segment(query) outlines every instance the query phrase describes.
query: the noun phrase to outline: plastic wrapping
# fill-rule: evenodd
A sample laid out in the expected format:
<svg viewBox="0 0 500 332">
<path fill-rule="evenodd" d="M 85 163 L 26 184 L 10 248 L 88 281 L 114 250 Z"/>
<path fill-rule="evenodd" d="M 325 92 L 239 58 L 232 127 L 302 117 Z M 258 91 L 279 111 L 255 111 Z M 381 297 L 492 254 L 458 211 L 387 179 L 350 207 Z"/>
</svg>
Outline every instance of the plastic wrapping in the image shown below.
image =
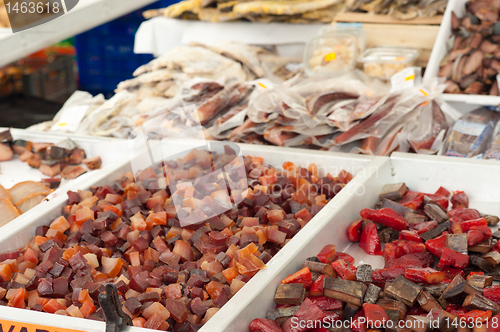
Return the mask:
<svg viewBox="0 0 500 332">
<path fill-rule="evenodd" d="M 419 55 L 420 51 L 416 49 L 392 47 L 379 47 L 368 49 L 362 53 L 358 60 L 359 62 L 363 63 L 364 71 L 368 76 L 384 79 L 390 79 L 395 74 L 405 68 L 412 66 Z"/>
<path fill-rule="evenodd" d="M 499 121 L 496 126 L 492 141 L 487 150 L 484 157 L 486 159 L 495 159 L 500 160 L 500 121 Z"/>
<path fill-rule="evenodd" d="M 99 133 L 103 136 L 112 136 L 119 137 L 118 132 L 116 132 L 116 127 L 110 124 L 110 118 L 120 116 L 120 112 L 127 112 L 127 109 L 137 106 L 137 99 L 136 95 L 125 91 L 121 91 L 110 99 L 94 110 L 84 118 L 76 134 L 91 134 L 100 136 Z M 106 128 L 103 133 L 97 128 L 106 123 Z M 121 122 L 118 119 L 116 123 Z"/>
<path fill-rule="evenodd" d="M 75 91 L 70 97 L 64 104 L 62 108 L 56 114 L 52 120 L 40 123 L 27 128 L 30 131 L 49 131 L 53 126 L 61 117 L 66 110 L 70 108 L 84 106 L 88 106 L 85 116 L 87 116 L 92 113 L 95 109 L 99 107 L 105 102 L 105 98 L 102 94 L 96 95 L 94 98 L 90 93 L 82 91 Z"/>
<path fill-rule="evenodd" d="M 305 99 L 298 94 L 282 86 L 277 86 L 271 89 L 267 89 L 256 95 L 252 99 L 249 104 L 247 111 L 248 118 L 252 121 L 256 123 L 268 122 L 275 119 L 279 116 L 283 116 L 289 119 L 298 120 L 304 117 L 308 114 Z"/>
<path fill-rule="evenodd" d="M 481 159 L 493 135 L 493 131 L 500 118 L 500 113 L 483 107 L 466 114 L 456 121 L 449 133 L 442 148 L 441 155 L 452 156 Z"/>
<path fill-rule="evenodd" d="M 341 31 L 337 33 L 332 33 L 322 34 L 313 38 L 307 43 L 304 58 L 304 66 L 305 70 L 308 75 L 320 75 L 324 76 L 339 73 L 343 73 L 353 69 L 356 64 L 356 60 L 359 55 L 358 50 L 358 36 L 350 33 Z"/>
<path fill-rule="evenodd" d="M 438 149 L 441 145 L 441 144 L 448 126 L 446 119 L 438 104 L 434 101 L 426 104 L 421 107 L 422 109 L 418 121 L 414 122 L 415 126 L 408 134 L 408 140 L 412 148 L 418 153 L 433 153 L 437 152 L 436 145 Z M 438 143 L 434 144 L 438 140 Z M 427 152 L 423 151 L 427 149 Z"/>
<path fill-rule="evenodd" d="M 332 108 L 332 111 L 326 120 L 329 125 L 338 127 L 342 131 L 347 131 L 355 125 L 355 121 L 363 119 L 367 117 L 377 110 L 387 99 L 390 95 L 386 95 L 381 98 L 371 98 L 361 97 L 356 100 L 350 101 L 343 104 L 339 103 Z"/>
<path fill-rule="evenodd" d="M 411 111 L 420 104 L 430 99 L 429 96 L 425 96 L 417 89 L 412 89 L 392 94 L 387 98 L 386 102 L 379 107 L 368 117 L 358 123 L 347 131 L 335 138 L 334 142 L 337 145 L 341 145 L 372 136 L 380 138 L 403 116 Z"/>
</svg>

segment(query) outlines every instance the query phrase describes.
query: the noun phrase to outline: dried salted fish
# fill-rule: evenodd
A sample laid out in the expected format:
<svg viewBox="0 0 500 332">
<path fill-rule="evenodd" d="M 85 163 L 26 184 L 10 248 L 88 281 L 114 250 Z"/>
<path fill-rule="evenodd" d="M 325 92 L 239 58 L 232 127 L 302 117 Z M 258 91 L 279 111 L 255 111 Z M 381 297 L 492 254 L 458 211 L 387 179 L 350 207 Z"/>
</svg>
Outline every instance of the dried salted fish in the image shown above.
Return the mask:
<svg viewBox="0 0 500 332">
<path fill-rule="evenodd" d="M 304 13 L 328 7 L 339 2 L 339 0 L 316 0 L 304 1 L 291 0 L 287 1 L 254 1 L 239 3 L 233 7 L 233 12 L 244 15 L 263 15 L 261 14 L 270 15 L 292 15 Z"/>
<path fill-rule="evenodd" d="M 23 213 L 24 213 L 41 203 L 45 197 L 49 194 L 50 194 L 50 190 L 46 192 L 42 193 L 36 193 L 24 198 L 24 199 L 17 204 L 16 203 L 16 208 L 17 208 Z"/>
<path fill-rule="evenodd" d="M 184 0 L 165 8 L 164 16 L 172 18 L 178 18 L 185 14 L 198 14 L 201 8 L 202 0 Z"/>
<path fill-rule="evenodd" d="M 4 226 L 5 225 L 16 218 L 21 215 L 20 211 L 13 205 L 11 201 L 5 198 L 0 198 L 0 227 Z"/>
<path fill-rule="evenodd" d="M 32 181 L 26 181 L 17 184 L 12 187 L 9 191 L 12 197 L 12 203 L 15 205 L 19 204 L 24 199 L 29 196 L 34 194 L 50 192 L 50 189 L 44 185 L 38 182 Z"/>
<path fill-rule="evenodd" d="M 218 114 L 232 106 L 237 104 L 249 95 L 254 88 L 238 83 L 232 86 L 228 87 L 223 90 L 219 92 L 209 99 L 202 105 L 197 109 L 200 122 L 202 125 L 206 124 Z"/>
<path fill-rule="evenodd" d="M 299 135 L 290 131 L 294 128 L 292 127 L 275 126 L 270 128 L 269 128 L 265 131 L 263 135 L 264 139 L 276 145 L 280 146 L 284 146 L 287 140 L 293 139 L 294 138 L 298 136 Z"/>
<path fill-rule="evenodd" d="M 163 16 L 165 15 L 165 12 L 166 8 L 163 8 L 159 9 L 153 9 L 144 11 L 143 14 L 142 14 L 145 19 L 150 19 L 154 17 Z"/>
<path fill-rule="evenodd" d="M 264 71 L 261 66 L 258 55 L 264 53 L 269 53 L 261 47 L 247 45 L 239 43 L 229 42 L 219 43 L 208 47 L 213 51 L 221 55 L 239 62 L 241 63 L 251 71 L 259 78 L 264 76 Z"/>
<path fill-rule="evenodd" d="M 234 21 L 244 16 L 241 14 L 236 13 L 232 11 L 224 12 L 217 8 L 203 8 L 199 11 L 198 16 L 198 17 L 201 21 L 212 22 L 223 22 Z"/>
<path fill-rule="evenodd" d="M 448 0 L 369 0 L 349 0 L 346 4 L 346 9 L 349 11 L 365 12 L 382 15 L 390 15 L 401 20 L 410 20 L 419 17 L 429 17 L 437 15 L 442 15 L 445 11 Z"/>
<path fill-rule="evenodd" d="M 9 191 L 2 186 L 0 184 L 0 198 L 5 198 L 9 200 L 10 202 L 12 199 L 12 197 Z"/>
</svg>

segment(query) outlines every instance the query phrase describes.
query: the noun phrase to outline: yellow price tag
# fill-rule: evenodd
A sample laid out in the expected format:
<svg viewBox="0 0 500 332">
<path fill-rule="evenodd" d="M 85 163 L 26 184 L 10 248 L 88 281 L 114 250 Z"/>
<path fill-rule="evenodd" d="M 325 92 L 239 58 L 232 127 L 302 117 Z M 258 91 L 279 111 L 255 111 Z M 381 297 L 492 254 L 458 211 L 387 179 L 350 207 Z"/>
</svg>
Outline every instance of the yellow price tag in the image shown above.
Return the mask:
<svg viewBox="0 0 500 332">
<path fill-rule="evenodd" d="M 419 90 L 424 96 L 428 96 L 428 93 L 423 90 L 424 89 L 419 89 Z"/>
<path fill-rule="evenodd" d="M 414 80 L 415 79 L 415 75 L 413 74 L 405 78 L 405 81 Z"/>
<path fill-rule="evenodd" d="M 267 89 L 267 87 L 263 84 L 261 82 L 257 82 L 259 83 L 257 84 L 265 89 Z"/>
<path fill-rule="evenodd" d="M 65 123 L 59 123 L 58 126 L 60 127 L 67 126 L 67 122 L 63 122 Z"/>
<path fill-rule="evenodd" d="M 326 54 L 324 58 L 326 62 L 329 62 L 335 59 L 336 58 L 336 54 L 335 52 L 331 52 L 333 53 Z"/>
<path fill-rule="evenodd" d="M 395 60 L 393 61 L 403 61 L 404 59 L 404 57 L 397 57 L 393 59 Z"/>
</svg>

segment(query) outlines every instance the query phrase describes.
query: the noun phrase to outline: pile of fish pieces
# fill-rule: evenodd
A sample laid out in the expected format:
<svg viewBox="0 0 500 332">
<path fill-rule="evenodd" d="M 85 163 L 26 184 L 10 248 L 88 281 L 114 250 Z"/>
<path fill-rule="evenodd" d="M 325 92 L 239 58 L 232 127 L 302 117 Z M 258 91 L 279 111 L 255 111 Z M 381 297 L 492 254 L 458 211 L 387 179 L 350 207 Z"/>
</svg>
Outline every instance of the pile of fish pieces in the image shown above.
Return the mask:
<svg viewBox="0 0 500 332">
<path fill-rule="evenodd" d="M 500 95 L 496 76 L 500 70 L 500 49 L 498 44 L 500 40 L 500 21 L 498 23 L 500 3 L 490 0 L 483 0 L 466 3 L 467 14 L 460 19 L 452 12 L 452 25 L 453 33 L 447 43 L 448 53 L 442 60 L 439 76 L 447 79 L 446 93 L 462 94 L 473 94 Z"/>
<path fill-rule="evenodd" d="M 469 197 L 462 191 L 450 192 L 441 186 L 434 195 L 408 190 L 405 183 L 385 185 L 379 195 L 378 210 L 364 209 L 360 211 L 361 217 L 347 228 L 348 239 L 356 243 L 370 255 L 383 255 L 385 262 L 384 269 L 375 269 L 369 264 L 354 265 L 354 258 L 348 254 L 337 252 L 332 244 L 326 245 L 317 256 L 309 257 L 302 265 L 302 269 L 282 280 L 277 289 L 274 298 L 277 307 L 267 312 L 267 318 L 254 318 L 249 327 L 251 332 L 294 332 L 339 330 L 339 326 L 348 327 L 354 332 L 381 331 L 412 331 L 416 332 L 433 331 L 498 331 L 500 286 L 492 283 L 499 280 L 500 263 L 499 242 L 493 243 L 492 238 L 498 239 L 498 232 L 493 233 L 489 227 L 497 224 L 499 220 L 496 216 L 481 216 L 478 211 L 469 207 Z M 386 243 L 382 254 L 380 243 L 384 238 Z M 453 209 L 447 211 L 450 201 Z M 344 325 L 333 324 L 346 321 Z"/>
<path fill-rule="evenodd" d="M 343 8 L 344 1 L 340 0 L 291 0 L 283 1 L 257 0 L 253 1 L 241 0 L 232 1 L 222 0 L 184 0 L 163 9 L 157 9 L 145 11 L 142 15 L 147 19 L 157 16 L 166 16 L 164 17 L 213 22 L 222 22 L 240 20 L 254 22 L 268 23 L 272 22 L 303 23 L 321 22 L 330 23 L 333 19 L 335 14 Z"/>
<path fill-rule="evenodd" d="M 56 144 L 50 143 L 35 143 L 21 139 L 14 140 L 11 135 L 10 130 L 0 133 L 0 161 L 7 161 L 12 159 L 14 154 L 18 155 L 20 160 L 28 163 L 31 167 L 39 169 L 45 175 L 51 177 L 46 182 L 52 187 L 58 187 L 61 179 L 54 179 L 54 177 L 60 174 L 63 179 L 74 179 L 88 171 L 85 168 L 79 165 L 83 163 L 91 170 L 99 169 L 101 166 L 101 158 L 98 156 L 91 158 L 87 158 L 84 150 L 78 147 L 76 143 L 70 139 L 66 139 Z"/>
<path fill-rule="evenodd" d="M 390 15 L 401 20 L 408 20 L 420 17 L 430 17 L 444 14 L 448 0 L 412 0 L 408 1 L 388 0 L 374 0 L 370 1 L 348 0 L 345 7 L 348 11 L 357 12 L 363 12 L 382 15 Z"/>
</svg>

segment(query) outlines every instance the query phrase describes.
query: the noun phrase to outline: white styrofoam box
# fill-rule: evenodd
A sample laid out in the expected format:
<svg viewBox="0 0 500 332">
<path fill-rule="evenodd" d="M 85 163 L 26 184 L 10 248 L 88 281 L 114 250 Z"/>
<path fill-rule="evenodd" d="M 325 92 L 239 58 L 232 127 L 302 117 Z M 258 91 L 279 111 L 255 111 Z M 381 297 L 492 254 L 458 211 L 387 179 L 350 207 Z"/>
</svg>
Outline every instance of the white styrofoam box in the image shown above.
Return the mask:
<svg viewBox="0 0 500 332">
<path fill-rule="evenodd" d="M 441 61 L 447 53 L 446 43 L 452 34 L 451 19 L 451 13 L 453 12 L 460 18 L 466 14 L 465 4 L 470 0 L 449 0 L 430 58 L 424 75 L 424 81 L 437 77 L 440 69 L 439 65 Z M 500 96 L 473 95 L 459 94 L 443 94 L 443 100 L 451 102 L 460 102 L 475 105 L 500 105 Z"/>
<path fill-rule="evenodd" d="M 393 183 L 406 182 L 408 187 L 418 191 L 433 193 L 441 186 L 451 191 L 462 190 L 468 195 L 470 202 L 470 207 L 478 209 L 482 213 L 500 216 L 500 190 L 498 190 L 498 183 L 500 183 L 500 166 L 497 160 L 473 160 L 465 158 L 461 158 L 444 156 L 428 156 L 400 153 L 392 153 L 391 162 L 393 166 Z"/>
<path fill-rule="evenodd" d="M 87 157 L 91 157 L 100 156 L 102 161 L 102 167 L 109 165 L 126 153 L 126 146 L 125 141 L 113 139 L 96 137 L 82 136 L 77 136 L 66 134 L 58 134 L 35 132 L 19 129 L 10 129 L 14 140 L 19 139 L 27 140 L 37 143 L 57 143 L 65 139 L 70 138 L 81 148 L 86 152 Z M 22 181 L 41 181 L 42 178 L 48 178 L 48 176 L 43 175 L 39 170 L 31 167 L 25 162 L 20 161 L 19 156 L 15 155 L 11 161 L 0 162 L 0 184 L 7 189 Z M 80 180 L 92 175 L 96 171 L 90 171 L 78 178 Z M 63 179 L 62 183 L 63 187 L 68 181 Z"/>
<path fill-rule="evenodd" d="M 46 205 L 48 201 L 52 200 L 59 196 L 65 195 L 67 191 L 78 183 L 89 181 L 96 173 L 105 172 L 114 167 L 114 163 L 122 159 L 126 154 L 126 142 L 122 140 L 104 138 L 58 134 L 32 132 L 20 129 L 11 129 L 11 134 L 14 140 L 18 139 L 22 139 L 38 143 L 56 143 L 70 137 L 80 148 L 84 149 L 88 157 L 100 156 L 102 161 L 101 169 L 87 172 L 76 179 L 70 180 L 62 179 L 61 184 L 57 189 L 44 199 L 40 204 L 26 212 L 11 222 L 16 223 L 21 222 L 19 218 L 28 219 L 37 219 L 43 209 L 39 210 L 41 207 Z M 7 189 L 12 188 L 15 184 L 26 181 L 34 181 L 38 182 L 49 177 L 42 174 L 40 170 L 30 167 L 26 162 L 22 162 L 16 154 L 13 159 L 9 161 L 0 162 L 0 184 Z"/>
<path fill-rule="evenodd" d="M 264 158 L 264 163 L 278 167 L 285 161 L 291 161 L 297 165 L 306 166 L 311 163 L 315 163 L 320 170 L 327 171 L 336 176 L 343 168 L 355 175 L 354 179 L 319 212 L 294 238 L 284 249 L 279 252 L 279 258 L 274 258 L 268 263 L 268 267 L 257 274 L 240 292 L 255 293 L 260 289 L 259 283 L 268 283 L 267 278 L 271 276 L 268 272 L 281 270 L 296 255 L 296 248 L 303 242 L 307 242 L 309 234 L 315 234 L 320 232 L 337 210 L 344 205 L 349 194 L 362 189 L 361 185 L 371 173 L 376 173 L 380 163 L 389 161 L 387 157 L 376 157 L 300 149 L 289 149 L 271 146 L 263 146 L 244 144 L 238 144 L 243 155 L 259 156 Z M 61 214 L 61 210 L 67 203 L 67 193 L 63 193 L 37 208 L 36 215 L 23 214 L 13 222 L 3 227 L 0 233 L 0 253 L 24 247 L 34 235 L 36 227 L 43 225 L 47 225 Z M 1 307 L 0 314 L 0 319 L 39 324 L 91 332 L 104 330 L 104 323 L 67 317 L 52 316 L 51 314 L 41 313 L 20 309 Z M 86 190 L 90 187 L 108 184 L 119 179 L 127 172 L 132 170 L 128 157 L 99 172 L 95 172 L 84 181 L 77 182 L 70 189 L 74 191 L 81 190 Z M 238 294 L 228 302 L 210 321 L 202 331 L 222 331 L 220 326 L 225 326 L 228 322 L 226 315 L 232 318 L 236 308 L 240 307 L 239 301 L 244 299 Z M 185 140 L 163 140 L 161 148 L 164 156 L 177 154 L 203 145 L 205 141 Z M 132 158 L 145 158 L 147 151 L 140 153 L 134 154 Z M 131 328 L 128 331 L 143 331 L 143 329 Z M 150 142 L 153 147 L 155 142 Z"/>
<path fill-rule="evenodd" d="M 369 256 L 355 243 L 350 243 L 347 237 L 346 231 L 351 222 L 359 218 L 359 211 L 364 208 L 372 208 L 379 199 L 378 195 L 385 184 L 405 182 L 411 190 L 433 193 L 441 186 L 449 190 L 463 190 L 469 195 L 471 208 L 476 208 L 483 213 L 500 215 L 500 192 L 496 186 L 500 181 L 500 168 L 497 163 L 485 160 L 475 160 L 400 153 L 392 153 L 390 160 L 374 160 L 368 177 L 357 179 L 356 191 L 347 193 L 335 202 L 336 208 L 319 229 L 310 229 L 299 234 L 290 241 L 286 251 L 279 252 L 273 259 L 282 261 L 279 267 L 270 266 L 264 279 L 264 273 L 255 276 L 250 282 L 254 287 L 243 288 L 233 297 L 243 302 L 238 307 L 238 312 L 231 312 L 224 307 L 220 311 L 229 316 L 223 326 L 217 326 L 209 321 L 200 331 L 249 332 L 249 323 L 256 318 L 265 318 L 267 311 L 275 308 L 274 295 L 277 287 L 284 278 L 300 269 L 303 262 L 306 258 L 317 255 L 326 244 L 334 244 L 338 252 L 345 252 L 355 257 L 356 265 L 366 263 L 378 268 L 383 268 L 383 260 L 381 256 Z"/>
</svg>

